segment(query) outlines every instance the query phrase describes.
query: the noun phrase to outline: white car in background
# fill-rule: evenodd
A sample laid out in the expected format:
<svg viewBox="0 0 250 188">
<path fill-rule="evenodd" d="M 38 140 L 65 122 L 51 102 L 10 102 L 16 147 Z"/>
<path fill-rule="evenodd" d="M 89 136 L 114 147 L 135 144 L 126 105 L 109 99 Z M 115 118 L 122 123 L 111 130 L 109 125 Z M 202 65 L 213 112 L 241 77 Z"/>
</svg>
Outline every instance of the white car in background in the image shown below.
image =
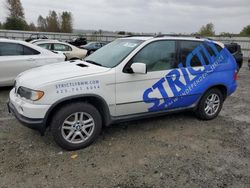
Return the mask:
<svg viewBox="0 0 250 188">
<path fill-rule="evenodd" d="M 14 84 L 15 79 L 20 73 L 29 69 L 49 64 L 66 61 L 65 60 L 65 56 L 62 54 L 56 54 L 50 51 L 29 43 L 22 41 L 13 40 L 7 39 L 0 39 L 0 87 L 3 86 L 10 86 Z"/>
<path fill-rule="evenodd" d="M 44 41 L 39 41 L 34 43 L 34 44 L 51 51 L 60 53 L 64 53 L 64 54 L 67 58 L 67 60 L 69 60 L 84 59 L 87 55 L 87 50 L 78 48 L 74 46 L 67 43 L 54 40 L 48 41 L 50 40 L 42 40 Z"/>
<path fill-rule="evenodd" d="M 49 41 L 53 40 L 51 39 L 36 39 L 31 41 L 28 43 L 34 44 L 38 42 Z M 55 41 L 57 41 L 56 39 Z"/>
</svg>

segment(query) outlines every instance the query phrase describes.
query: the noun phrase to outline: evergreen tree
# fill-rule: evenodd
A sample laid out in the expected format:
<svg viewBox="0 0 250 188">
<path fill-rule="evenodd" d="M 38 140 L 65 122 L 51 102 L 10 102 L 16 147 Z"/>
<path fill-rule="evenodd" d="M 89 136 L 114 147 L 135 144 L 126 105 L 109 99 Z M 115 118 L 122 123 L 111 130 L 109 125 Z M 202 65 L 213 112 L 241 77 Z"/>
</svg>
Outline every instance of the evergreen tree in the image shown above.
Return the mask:
<svg viewBox="0 0 250 188">
<path fill-rule="evenodd" d="M 72 16 L 73 15 L 69 12 L 66 11 L 62 13 L 61 16 L 61 24 L 60 22 L 61 28 L 61 32 L 68 33 L 72 33 L 73 29 Z"/>
<path fill-rule="evenodd" d="M 58 17 L 56 12 L 54 11 L 50 11 L 48 16 L 46 17 L 47 25 L 47 31 L 50 32 L 60 32 L 60 26 Z"/>
<path fill-rule="evenodd" d="M 48 30 L 47 21 L 47 20 L 40 15 L 38 18 L 37 22 L 38 28 L 39 31 L 43 31 L 44 32 Z"/>
<path fill-rule="evenodd" d="M 21 30 L 25 30 L 29 27 L 28 26 L 25 20 L 24 11 L 21 3 L 20 0 L 6 0 L 6 5 L 7 9 L 9 12 L 9 14 L 7 18 L 5 23 L 5 27 L 6 29 Z"/>
<path fill-rule="evenodd" d="M 59 14 L 60 16 L 54 11 L 50 11 L 48 16 L 45 18 L 40 15 L 38 18 L 37 23 L 37 28 L 39 31 L 52 32 L 57 32 L 72 33 L 73 31 L 73 22 L 72 15 L 71 13 L 66 11 L 62 12 L 62 14 Z"/>
<path fill-rule="evenodd" d="M 32 31 L 36 31 L 37 29 L 34 23 L 31 22 L 29 25 L 29 30 Z"/>
</svg>

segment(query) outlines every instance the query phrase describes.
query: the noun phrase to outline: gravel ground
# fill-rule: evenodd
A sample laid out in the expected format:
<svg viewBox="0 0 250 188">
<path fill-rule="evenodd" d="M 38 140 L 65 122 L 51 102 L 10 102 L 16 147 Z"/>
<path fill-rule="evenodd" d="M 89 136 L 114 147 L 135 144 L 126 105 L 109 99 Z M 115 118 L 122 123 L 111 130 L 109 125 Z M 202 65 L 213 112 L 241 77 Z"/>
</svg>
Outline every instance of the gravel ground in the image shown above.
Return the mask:
<svg viewBox="0 0 250 188">
<path fill-rule="evenodd" d="M 122 188 L 159 187 L 215 187 L 224 188 L 228 187 L 243 188 L 250 188 L 250 80 L 250 72 L 245 65 L 241 71 L 239 77 L 239 87 L 236 93 L 227 100 L 219 117 L 211 121 L 200 121 L 195 118 L 192 113 L 185 113 L 116 125 L 104 129 L 96 143 L 86 149 L 75 152 L 66 152 L 60 149 L 54 142 L 49 131 L 43 138 L 36 132 L 22 126 L 11 116 L 7 112 L 5 104 L 8 96 L 9 88 L 0 88 L 0 187 L 42 187 L 118 187 Z"/>
</svg>

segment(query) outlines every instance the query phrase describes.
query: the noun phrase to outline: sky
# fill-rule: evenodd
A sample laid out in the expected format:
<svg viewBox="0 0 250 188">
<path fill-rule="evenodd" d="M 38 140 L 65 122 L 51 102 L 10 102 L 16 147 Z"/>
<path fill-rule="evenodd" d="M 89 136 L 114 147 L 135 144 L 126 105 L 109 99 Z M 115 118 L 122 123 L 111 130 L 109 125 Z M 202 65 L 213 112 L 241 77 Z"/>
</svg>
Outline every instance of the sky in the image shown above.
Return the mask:
<svg viewBox="0 0 250 188">
<path fill-rule="evenodd" d="M 211 0 L 207 1 L 197 0 L 21 0 L 24 8 L 26 21 L 36 23 L 39 15 L 45 16 L 48 15 L 49 10 L 54 10 L 58 12 L 67 11 L 72 12 L 74 21 L 74 29 L 87 29 L 117 31 L 125 31 L 151 33 L 180 33 L 187 34 L 197 32 L 201 26 L 210 22 L 214 23 L 216 32 L 217 34 L 224 32 L 239 33 L 245 26 L 250 24 L 250 0 Z M 8 13 L 7 12 L 5 6 L 5 0 L 0 0 L 0 21 L 4 21 Z"/>
</svg>

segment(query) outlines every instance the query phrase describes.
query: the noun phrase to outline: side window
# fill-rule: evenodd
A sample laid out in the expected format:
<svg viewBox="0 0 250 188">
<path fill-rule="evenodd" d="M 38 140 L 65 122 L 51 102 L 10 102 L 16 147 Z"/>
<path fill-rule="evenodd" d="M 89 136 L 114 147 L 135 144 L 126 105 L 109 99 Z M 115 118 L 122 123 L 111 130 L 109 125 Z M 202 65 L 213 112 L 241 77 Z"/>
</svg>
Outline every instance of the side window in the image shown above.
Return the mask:
<svg viewBox="0 0 250 188">
<path fill-rule="evenodd" d="M 180 44 L 180 49 L 179 60 L 181 64 L 182 62 L 183 67 L 186 67 L 186 64 L 187 58 L 193 51 L 194 50 L 200 45 L 203 43 L 196 41 L 181 41 Z M 193 56 L 191 60 L 190 65 L 193 67 L 202 66 L 202 64 L 197 56 Z M 203 54 L 204 59 L 207 65 L 207 60 L 204 56 Z"/>
<path fill-rule="evenodd" d="M 2 42 L 1 44 L 0 42 L 0 56 L 11 56 L 22 55 L 23 51 L 20 45 L 13 43 L 6 43 Z"/>
<path fill-rule="evenodd" d="M 132 59 L 130 63 L 132 63 L 131 64 L 136 62 L 145 63 L 147 66 L 148 72 L 167 70 L 171 69 L 175 67 L 176 59 L 176 42 L 174 41 L 158 41 L 149 44 L 136 54 Z"/>
<path fill-rule="evenodd" d="M 70 46 L 66 45 L 65 45 L 67 49 L 67 51 L 72 51 L 72 48 Z"/>
<path fill-rule="evenodd" d="M 43 48 L 49 50 L 51 50 L 51 44 L 46 43 L 44 44 L 39 44 L 38 46 L 42 47 Z"/>
<path fill-rule="evenodd" d="M 41 53 L 33 49 L 26 46 L 22 46 L 23 48 L 23 55 L 37 55 Z"/>
<path fill-rule="evenodd" d="M 28 55 L 32 55 L 39 54 L 39 52 L 28 47 L 24 46 L 20 44 L 10 43 L 0 43 L 0 56 L 13 56 Z"/>
<path fill-rule="evenodd" d="M 216 56 L 215 52 L 214 51 L 209 45 L 205 44 L 205 48 L 206 48 L 210 56 Z M 215 46 L 219 53 L 222 49 L 222 47 L 218 46 L 220 45 L 215 44 Z"/>
<path fill-rule="evenodd" d="M 55 43 L 54 46 L 54 50 L 57 51 L 71 51 L 72 50 L 71 47 L 67 46 L 67 45 Z"/>
</svg>

